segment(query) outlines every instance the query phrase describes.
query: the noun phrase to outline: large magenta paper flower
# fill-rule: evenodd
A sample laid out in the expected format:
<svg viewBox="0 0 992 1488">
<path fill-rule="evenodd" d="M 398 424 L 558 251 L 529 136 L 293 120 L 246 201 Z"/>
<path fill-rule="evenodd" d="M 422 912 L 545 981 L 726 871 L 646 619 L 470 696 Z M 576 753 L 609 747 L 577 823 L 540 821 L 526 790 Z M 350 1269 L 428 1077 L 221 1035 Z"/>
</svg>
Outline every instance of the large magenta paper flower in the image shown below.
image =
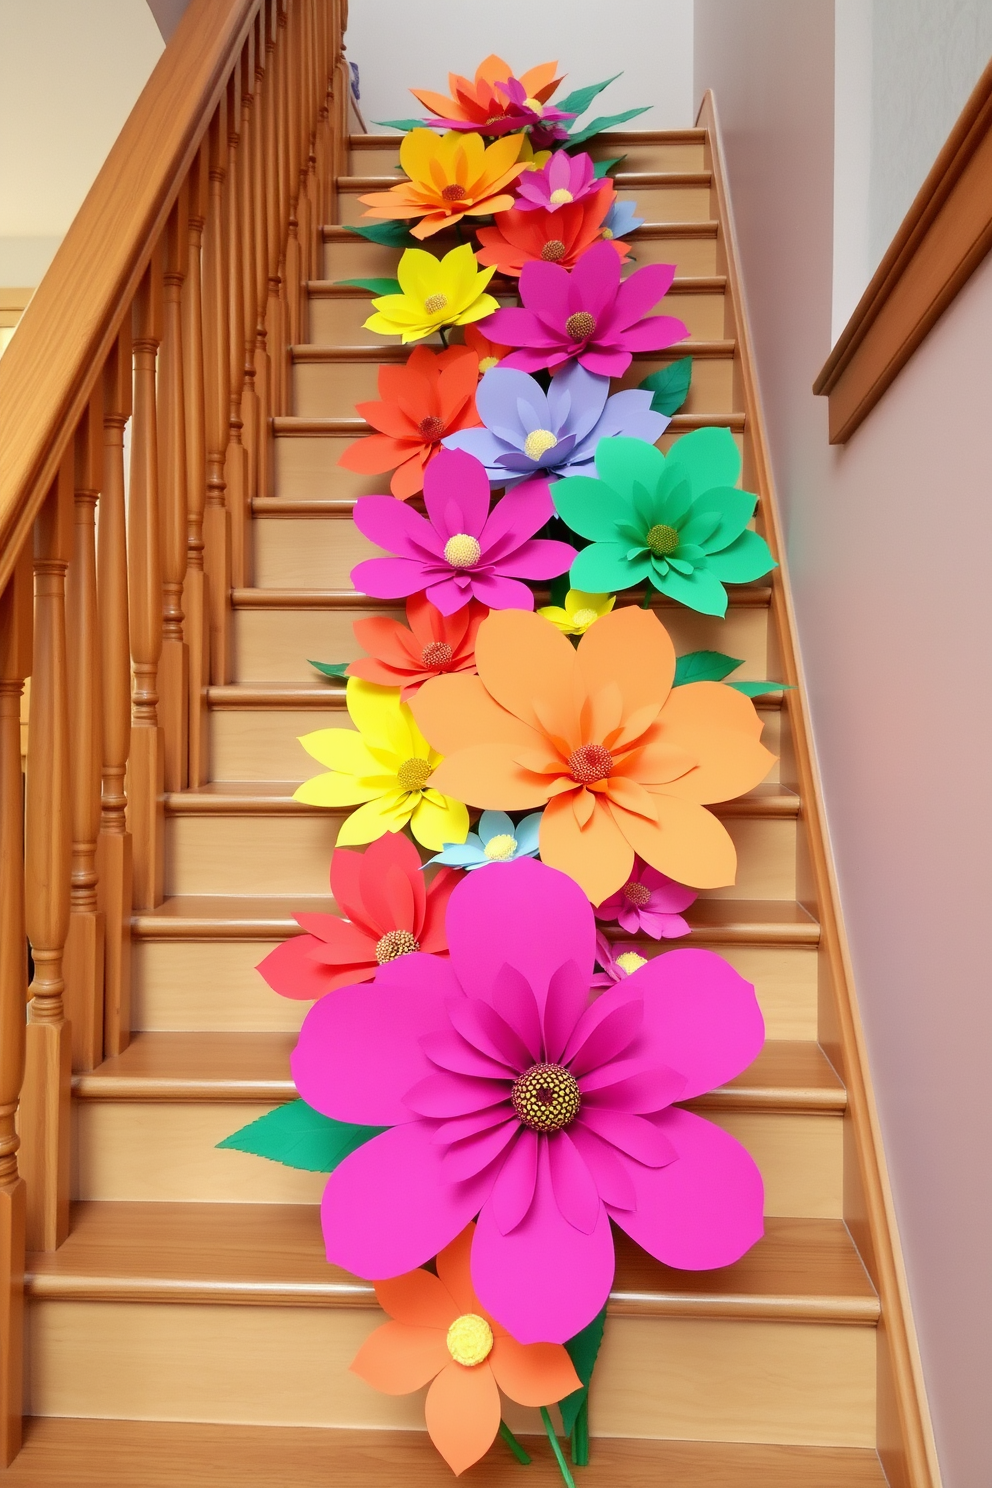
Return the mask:
<svg viewBox="0 0 992 1488">
<path fill-rule="evenodd" d="M 335 1120 L 390 1128 L 349 1156 L 328 1179 L 321 1208 L 328 1260 L 371 1280 L 397 1276 L 431 1258 L 479 1215 L 470 1262 L 481 1303 L 521 1342 L 564 1342 L 589 1323 L 607 1299 L 615 1270 L 611 1219 L 659 1261 L 688 1270 L 721 1267 L 738 1259 L 762 1234 L 763 1183 L 750 1155 L 725 1130 L 678 1106 L 737 1075 L 763 1046 L 763 1025 L 752 987 L 713 952 L 685 949 L 658 956 L 590 1003 L 594 948 L 594 914 L 581 888 L 566 875 L 527 858 L 462 880 L 450 898 L 445 921 L 450 960 L 415 953 L 380 967 L 373 984 L 332 991 L 309 1011 L 292 1060 L 293 1077 L 304 1101 Z"/>
<path fill-rule="evenodd" d="M 504 358 L 501 365 L 531 372 L 577 359 L 587 370 L 608 377 L 623 376 L 635 351 L 660 351 L 689 335 L 686 325 L 675 317 L 647 314 L 670 288 L 676 269 L 670 265 L 646 265 L 621 282 L 621 261 L 610 242 L 598 242 L 584 252 L 570 272 L 556 263 L 533 260 L 523 264 L 518 284 L 524 308 L 504 307 L 478 323 L 488 337 L 519 349 Z"/>
<path fill-rule="evenodd" d="M 578 555 L 567 543 L 533 538 L 555 513 L 546 479 L 530 480 L 507 493 L 490 512 L 490 484 L 484 465 L 474 457 L 460 450 L 442 450 L 425 471 L 424 494 L 428 520 L 391 496 L 360 497 L 354 508 L 354 522 L 370 540 L 398 556 L 365 560 L 350 571 L 354 588 L 378 598 L 401 598 L 422 591 L 443 615 L 451 615 L 475 598 L 492 609 L 534 609 L 534 594 L 522 580 L 550 579 L 565 572 Z"/>
</svg>

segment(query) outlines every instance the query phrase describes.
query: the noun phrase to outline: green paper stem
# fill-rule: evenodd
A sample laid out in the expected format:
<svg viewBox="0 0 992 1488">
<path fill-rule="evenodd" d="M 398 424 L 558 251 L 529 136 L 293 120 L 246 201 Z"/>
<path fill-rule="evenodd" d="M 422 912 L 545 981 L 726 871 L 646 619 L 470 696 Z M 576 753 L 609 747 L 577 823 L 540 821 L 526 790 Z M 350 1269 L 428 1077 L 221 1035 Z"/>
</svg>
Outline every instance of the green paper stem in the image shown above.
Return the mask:
<svg viewBox="0 0 992 1488">
<path fill-rule="evenodd" d="M 548 1411 L 545 1406 L 541 1406 L 540 1411 L 547 1435 L 553 1450 L 563 1479 L 568 1488 L 575 1488 L 574 1480 L 566 1462 L 557 1439 Z"/>
<path fill-rule="evenodd" d="M 505 1422 L 501 1418 L 499 1426 L 499 1435 L 522 1464 L 529 1465 L 532 1459 L 519 1442 Z"/>
<path fill-rule="evenodd" d="M 653 588 L 649 580 L 645 584 L 645 591 L 641 603 L 641 608 L 646 610 L 650 609 L 652 600 Z"/>
<path fill-rule="evenodd" d="M 589 1466 L 588 1398 L 586 1396 L 578 1413 L 571 1433 L 570 1446 L 573 1465 L 578 1466 Z"/>
<path fill-rule="evenodd" d="M 446 350 L 448 347 L 448 341 L 446 332 L 444 326 L 438 326 L 438 333 L 442 343 L 442 345 Z"/>
</svg>

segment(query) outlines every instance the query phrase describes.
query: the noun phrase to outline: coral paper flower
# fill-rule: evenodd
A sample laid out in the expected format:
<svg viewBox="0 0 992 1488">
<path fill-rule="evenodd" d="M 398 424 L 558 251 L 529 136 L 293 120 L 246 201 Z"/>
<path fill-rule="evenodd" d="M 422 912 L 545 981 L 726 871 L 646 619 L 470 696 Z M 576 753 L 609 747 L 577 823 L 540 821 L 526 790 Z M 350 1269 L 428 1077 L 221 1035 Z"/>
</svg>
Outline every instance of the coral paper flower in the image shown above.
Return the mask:
<svg viewBox="0 0 992 1488">
<path fill-rule="evenodd" d="M 706 428 L 689 433 L 676 441 L 668 455 L 641 441 L 621 437 L 599 441 L 594 454 L 598 480 L 582 475 L 556 485 L 554 499 L 560 516 L 572 530 L 592 541 L 581 551 L 570 573 L 574 585 L 592 590 L 623 590 L 647 581 L 670 598 L 708 615 L 725 615 L 728 599 L 724 583 L 744 583 L 762 576 L 776 566 L 764 538 L 748 528 L 758 498 L 736 487 L 742 460 L 728 429 Z"/>
<path fill-rule="evenodd" d="M 605 229 L 615 194 L 612 182 L 602 181 L 595 192 L 570 205 L 563 206 L 554 211 L 540 209 L 527 212 L 515 208 L 497 215 L 494 226 L 479 227 L 477 235 L 481 247 L 476 255 L 480 263 L 494 266 L 504 275 L 519 276 L 525 263 L 535 261 L 555 263 L 566 269 L 574 266 L 583 253 L 599 239 L 607 236 Z M 630 250 L 628 245 L 615 241 L 613 246 L 620 259 L 625 259 Z"/>
<path fill-rule="evenodd" d="M 430 1383 L 425 1402 L 425 1420 L 432 1442 L 457 1476 L 479 1460 L 491 1446 L 499 1430 L 501 1411 L 499 1391 L 523 1406 L 548 1406 L 582 1386 L 566 1350 L 559 1344 L 517 1342 L 481 1305 L 471 1280 L 470 1259 L 476 1225 L 471 1224 L 437 1255 L 437 1276 L 418 1268 L 391 1280 L 375 1282 L 376 1298 L 392 1320 L 375 1330 L 361 1347 L 350 1368 L 374 1388 L 388 1394 L 408 1394 Z"/>
<path fill-rule="evenodd" d="M 404 500 L 422 490 L 424 468 L 439 450 L 443 436 L 480 423 L 474 398 L 478 375 L 478 356 L 468 346 L 453 346 L 437 354 L 426 346 L 415 347 L 405 365 L 381 364 L 377 377 L 382 401 L 357 403 L 356 410 L 377 432 L 348 445 L 337 464 L 362 474 L 379 474 L 392 469 L 391 494 Z"/>
<path fill-rule="evenodd" d="M 371 842 L 387 832 L 400 832 L 408 823 L 418 843 L 437 851 L 447 842 L 464 841 L 468 828 L 468 813 L 462 803 L 447 798 L 426 783 L 440 760 L 422 735 L 407 705 L 401 702 L 399 692 L 352 677 L 347 683 L 347 708 L 356 730 L 342 728 L 317 730 L 299 739 L 306 751 L 329 770 L 298 787 L 293 799 L 330 809 L 358 805 L 342 825 L 337 838 L 338 845 L 359 845 Z"/>
<path fill-rule="evenodd" d="M 499 305 L 494 297 L 484 292 L 494 270 L 478 271 L 470 243 L 453 249 L 440 260 L 423 249 L 407 249 L 400 258 L 396 274 L 402 293 L 380 297 L 371 301 L 375 312 L 364 324 L 364 328 L 383 335 L 399 335 L 404 343 L 422 339 L 448 325 L 465 325 L 487 316 Z"/>
<path fill-rule="evenodd" d="M 635 852 L 659 871 L 695 888 L 732 884 L 736 869 L 735 847 L 725 828 L 703 805 L 737 797 L 763 780 L 774 758 L 759 742 L 762 725 L 750 700 L 722 684 L 703 682 L 672 688 L 676 654 L 666 630 L 651 612 L 629 606 L 602 617 L 576 646 L 539 616 L 510 611 L 487 617 L 475 641 L 478 676 L 443 677 L 424 685 L 412 703 L 418 725 L 445 759 L 431 779 L 434 787 L 472 805 L 513 811 L 545 805 L 540 842 L 541 859 L 573 876 L 596 905 L 621 888 L 630 877 Z"/>
<path fill-rule="evenodd" d="M 546 481 L 536 480 L 517 487 L 489 511 L 489 482 L 482 464 L 461 450 L 443 450 L 426 470 L 424 486 L 427 518 L 388 497 L 372 496 L 358 499 L 354 509 L 354 522 L 370 540 L 398 556 L 365 560 L 350 572 L 355 588 L 380 598 L 400 598 L 422 590 L 443 615 L 451 615 L 474 598 L 494 609 L 514 608 L 534 609 L 533 593 L 522 580 L 548 579 L 563 573 L 575 556 L 575 550 L 562 542 L 535 539 L 533 535 L 552 517 L 553 506 Z"/>
<path fill-rule="evenodd" d="M 421 857 L 409 839 L 400 833 L 386 833 L 361 853 L 339 848 L 331 856 L 330 887 L 341 914 L 301 913 L 293 916 L 307 934 L 286 940 L 265 958 L 257 969 L 272 989 L 286 998 L 313 1000 L 340 986 L 371 980 L 380 964 L 414 952 L 447 954 L 444 920 L 447 901 L 461 875 L 443 868 L 427 887 L 421 868 Z"/>
<path fill-rule="evenodd" d="M 584 153 L 570 155 L 563 151 L 556 151 L 541 170 L 528 172 L 516 182 L 517 197 L 515 205 L 516 210 L 526 212 L 543 209 L 555 212 L 562 206 L 576 202 L 600 190 L 592 158 Z"/>
<path fill-rule="evenodd" d="M 338 1121 L 389 1127 L 345 1159 L 329 1177 L 321 1207 L 328 1260 L 358 1275 L 378 1279 L 396 1276 L 435 1255 L 478 1214 L 471 1252 L 471 1276 L 482 1306 L 521 1342 L 564 1342 L 588 1324 L 605 1303 L 615 1273 L 611 1219 L 654 1258 L 682 1269 L 706 1269 L 731 1264 L 762 1235 L 762 1182 L 751 1156 L 724 1129 L 675 1105 L 719 1086 L 751 1064 L 763 1045 L 763 1023 L 753 990 L 726 961 L 706 950 L 678 949 L 653 959 L 590 1004 L 594 954 L 594 914 L 576 883 L 542 864 L 526 858 L 495 871 L 466 875 L 449 899 L 446 923 L 450 959 L 413 954 L 381 967 L 372 986 L 344 987 L 321 999 L 308 1013 L 292 1058 L 293 1079 L 307 1104 Z"/>
<path fill-rule="evenodd" d="M 425 681 L 448 672 L 475 671 L 474 645 L 478 627 L 489 611 L 474 600 L 451 616 L 442 615 L 424 595 L 416 594 L 406 601 L 407 626 L 386 616 L 373 616 L 353 622 L 355 640 L 370 654 L 349 664 L 347 674 L 386 687 L 400 687 L 402 701 L 407 702 Z"/>
<path fill-rule="evenodd" d="M 438 123 L 454 130 L 475 130 L 490 136 L 515 133 L 541 119 L 544 112 L 542 107 L 555 92 L 561 80 L 556 78 L 557 62 L 544 63 L 515 78 L 509 64 L 495 54 L 491 54 L 477 67 L 474 82 L 454 73 L 449 74 L 450 97 L 425 90 L 410 89 L 413 94 L 437 119 Z M 554 111 L 560 120 L 575 116 Z M 517 88 L 506 88 L 511 81 L 517 84 Z"/>
<path fill-rule="evenodd" d="M 466 450 L 484 464 L 491 484 L 507 487 L 539 475 L 549 478 L 590 472 L 598 443 L 605 437 L 621 434 L 651 443 L 660 438 L 671 419 L 651 409 L 652 394 L 648 390 L 632 389 L 609 395 L 609 379 L 587 371 L 579 362 L 567 366 L 552 379 L 547 393 L 530 375 L 507 366 L 494 367 L 477 386 L 476 406 L 484 427 L 465 428 L 444 438 L 444 447 Z"/>
<path fill-rule="evenodd" d="M 689 335 L 685 324 L 674 317 L 648 314 L 672 285 L 674 266 L 650 264 L 636 271 L 620 284 L 620 261 L 614 244 L 601 242 L 586 250 L 570 273 L 557 263 L 529 261 L 521 269 L 519 285 L 523 308 L 500 308 L 482 324 L 483 332 L 518 348 L 503 363 L 527 371 L 553 368 L 576 358 L 590 371 L 608 377 L 621 377 L 631 363 L 633 351 L 660 351 Z"/>
<path fill-rule="evenodd" d="M 537 613 L 554 625 L 565 635 L 582 635 L 600 618 L 614 609 L 616 595 L 584 592 L 574 589 L 568 589 L 563 606 L 549 606 L 540 608 Z"/>
<path fill-rule="evenodd" d="M 519 158 L 519 140 L 509 136 L 486 146 L 479 134 L 450 131 L 440 138 L 428 128 L 409 130 L 400 147 L 400 165 L 409 178 L 382 192 L 374 192 L 359 198 L 368 208 L 364 217 L 387 219 L 422 218 L 410 231 L 421 240 L 460 221 L 465 216 L 487 215 L 510 208 L 514 199 L 507 189 L 527 167 Z"/>
<path fill-rule="evenodd" d="M 514 861 L 522 857 L 533 857 L 538 854 L 541 812 L 532 813 L 515 825 L 508 814 L 498 811 L 484 811 L 480 818 L 477 834 L 470 831 L 463 844 L 449 844 L 429 862 L 454 866 L 470 871 L 493 864 Z"/>
<path fill-rule="evenodd" d="M 480 378 L 499 363 L 504 356 L 510 351 L 509 347 L 490 341 L 475 324 L 465 325 L 463 334 L 466 345 L 474 351 L 478 358 L 478 374 Z"/>
<path fill-rule="evenodd" d="M 617 921 L 622 929 L 631 934 L 643 933 L 654 939 L 675 938 L 688 934 L 691 928 L 680 913 L 691 906 L 698 896 L 694 890 L 676 882 L 636 858 L 634 868 L 625 885 L 596 909 L 597 918 L 608 921 Z"/>
</svg>

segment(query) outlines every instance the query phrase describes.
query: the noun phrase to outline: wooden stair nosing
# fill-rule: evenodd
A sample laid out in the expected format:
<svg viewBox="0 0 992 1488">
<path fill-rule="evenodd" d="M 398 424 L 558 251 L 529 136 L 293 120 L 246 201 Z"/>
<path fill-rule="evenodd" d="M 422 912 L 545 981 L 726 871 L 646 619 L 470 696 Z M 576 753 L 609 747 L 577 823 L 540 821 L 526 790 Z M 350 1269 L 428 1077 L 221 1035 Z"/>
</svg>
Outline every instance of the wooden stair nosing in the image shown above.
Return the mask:
<svg viewBox="0 0 992 1488">
<path fill-rule="evenodd" d="M 350 285 L 345 282 L 319 279 L 309 281 L 306 286 L 308 297 L 312 299 L 337 300 L 369 299 L 377 297 L 381 292 Z M 702 294 L 725 293 L 727 284 L 726 276 L 676 276 L 666 294 Z"/>
<path fill-rule="evenodd" d="M 208 708 L 219 711 L 294 710 L 346 710 L 346 688 L 328 680 L 328 684 L 311 686 L 274 683 L 269 686 L 262 684 L 216 684 L 205 689 Z M 752 699 L 758 712 L 779 712 L 783 705 L 784 693 L 779 692 Z"/>
<path fill-rule="evenodd" d="M 632 243 L 671 238 L 718 238 L 720 227 L 718 219 L 692 219 L 678 222 L 646 222 L 625 236 L 625 240 Z M 325 224 L 322 228 L 323 242 L 328 243 L 348 243 L 369 241 L 343 224 Z M 453 236 L 441 238 L 440 234 L 427 240 L 425 247 L 434 242 L 438 247 L 448 248 L 459 245 Z"/>
<path fill-rule="evenodd" d="M 405 363 L 409 356 L 410 345 L 370 345 L 332 346 L 313 343 L 299 343 L 289 347 L 290 358 L 295 365 L 339 363 Z M 733 359 L 738 343 L 733 339 L 685 339 L 656 351 L 637 351 L 632 354 L 634 363 L 675 359 L 688 354 L 699 360 Z"/>
<path fill-rule="evenodd" d="M 620 130 L 600 132 L 590 144 L 590 148 L 607 150 L 619 144 L 705 144 L 708 132 L 703 128 L 691 127 L 683 129 L 657 130 Z M 396 133 L 374 134 L 370 132 L 348 135 L 348 148 L 357 150 L 395 147 L 397 151 L 405 135 Z"/>
<path fill-rule="evenodd" d="M 277 438 L 361 436 L 370 432 L 371 426 L 363 419 L 326 418 L 322 419 L 291 416 L 278 416 L 271 420 L 272 430 Z M 704 414 L 688 414 L 678 413 L 672 416 L 665 432 L 682 433 L 705 427 L 726 427 L 736 432 L 743 432 L 746 423 L 744 413 Z M 287 504 L 283 497 L 255 498 L 253 505 L 254 514 L 269 514 Z M 352 498 L 348 503 L 349 512 L 353 503 Z"/>
<path fill-rule="evenodd" d="M 618 190 L 673 188 L 696 186 L 710 188 L 712 184 L 712 172 L 708 170 L 695 171 L 619 171 L 610 178 Z M 351 196 L 361 192 L 386 191 L 397 185 L 409 185 L 409 178 L 397 172 L 384 175 L 340 175 L 336 177 L 337 192 Z"/>
<path fill-rule="evenodd" d="M 367 610 L 405 612 L 404 599 L 384 600 L 371 597 L 353 589 L 264 588 L 247 587 L 231 589 L 231 603 L 234 610 Z M 735 585 L 730 594 L 728 609 L 746 607 L 768 608 L 771 598 L 771 587 L 760 585 Z M 685 606 L 659 593 L 652 596 L 651 608 L 685 610 Z M 620 605 L 640 603 L 636 593 L 630 591 L 618 597 Z M 537 604 L 549 603 L 547 589 L 535 588 Z"/>
</svg>

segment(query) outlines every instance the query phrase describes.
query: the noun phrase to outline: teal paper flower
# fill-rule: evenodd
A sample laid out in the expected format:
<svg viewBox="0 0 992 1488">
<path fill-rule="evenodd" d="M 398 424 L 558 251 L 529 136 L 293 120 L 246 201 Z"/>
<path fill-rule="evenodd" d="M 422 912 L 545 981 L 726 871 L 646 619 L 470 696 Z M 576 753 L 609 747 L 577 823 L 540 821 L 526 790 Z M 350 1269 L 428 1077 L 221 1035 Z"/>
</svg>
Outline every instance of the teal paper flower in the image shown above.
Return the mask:
<svg viewBox="0 0 992 1488">
<path fill-rule="evenodd" d="M 724 583 L 746 583 L 768 573 L 776 565 L 763 538 L 747 528 L 757 502 L 756 496 L 736 488 L 742 462 L 732 435 L 728 429 L 704 428 L 681 437 L 665 457 L 656 447 L 641 440 L 620 436 L 601 439 L 594 454 L 598 478 L 570 475 L 550 488 L 558 514 L 574 532 L 590 540 L 571 566 L 571 587 L 594 593 L 618 592 L 648 582 L 668 597 L 705 614 L 724 616 L 728 600 Z"/>
<path fill-rule="evenodd" d="M 501 811 L 488 810 L 481 814 L 477 832 L 470 832 L 463 844 L 445 844 L 442 852 L 429 859 L 427 864 L 444 864 L 472 871 L 490 864 L 514 861 L 524 856 L 537 857 L 539 845 L 539 831 L 542 812 L 531 813 L 515 825 L 509 815 Z"/>
</svg>

